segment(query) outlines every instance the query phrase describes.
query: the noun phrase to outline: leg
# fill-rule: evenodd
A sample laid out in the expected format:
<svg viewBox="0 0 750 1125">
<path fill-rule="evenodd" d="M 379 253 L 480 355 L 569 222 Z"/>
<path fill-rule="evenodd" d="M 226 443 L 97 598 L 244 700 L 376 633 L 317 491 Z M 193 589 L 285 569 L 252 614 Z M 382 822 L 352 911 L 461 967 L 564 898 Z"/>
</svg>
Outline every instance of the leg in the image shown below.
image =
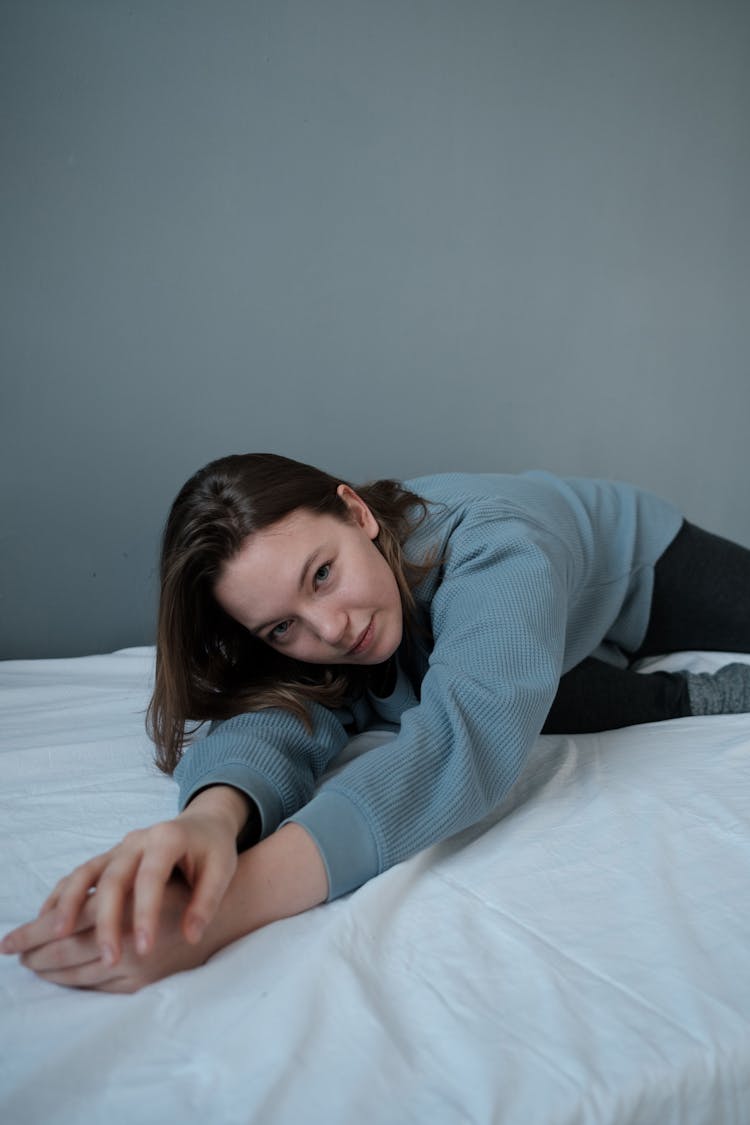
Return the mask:
<svg viewBox="0 0 750 1125">
<path fill-rule="evenodd" d="M 750 652 L 750 550 L 686 523 L 656 565 L 650 621 L 643 643 L 633 658 L 689 650 Z"/>
<path fill-rule="evenodd" d="M 650 620 L 644 641 L 632 658 L 689 650 L 750 652 L 750 550 L 686 523 L 655 567 L 654 588 Z M 698 714 L 736 713 L 750 710 L 750 665 L 730 664 L 715 674 L 671 673 L 662 672 L 641 674 L 588 658 L 561 678 L 557 694 L 543 729 L 543 733 L 584 733 Z"/>
<path fill-rule="evenodd" d="M 677 536 L 655 567 L 653 597 L 649 624 L 644 642 L 634 657 L 691 649 L 739 652 L 750 652 L 750 550 L 685 522 Z M 750 712 L 750 666 L 743 663 L 729 663 L 715 674 L 685 672 L 691 714 L 699 715 Z"/>
<path fill-rule="evenodd" d="M 643 674 L 620 668 L 591 657 L 586 659 L 561 677 L 557 693 L 541 733 L 588 733 L 691 715 L 686 678 L 680 673 L 662 672 Z"/>
</svg>

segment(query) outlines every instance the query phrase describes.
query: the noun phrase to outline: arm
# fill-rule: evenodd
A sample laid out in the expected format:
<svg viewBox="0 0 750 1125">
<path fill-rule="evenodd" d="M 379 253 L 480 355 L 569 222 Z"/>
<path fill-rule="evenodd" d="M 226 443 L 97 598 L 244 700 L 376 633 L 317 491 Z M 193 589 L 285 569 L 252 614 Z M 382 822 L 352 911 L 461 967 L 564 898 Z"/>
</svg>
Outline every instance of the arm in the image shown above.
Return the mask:
<svg viewBox="0 0 750 1125">
<path fill-rule="evenodd" d="M 111 850 L 90 860 L 59 881 L 40 909 L 39 918 L 45 918 L 45 932 L 60 940 L 75 932 L 84 907 L 93 923 L 98 948 L 104 960 L 114 965 L 118 962 L 125 901 L 132 892 L 131 927 L 142 953 L 151 949 L 158 924 L 164 888 L 177 868 L 189 889 L 180 921 L 185 939 L 196 943 L 214 914 L 237 866 L 236 841 L 247 826 L 251 804 L 245 794 L 225 786 L 213 786 L 198 793 L 187 809 L 174 820 L 130 833 Z M 1 952 L 22 952 L 38 933 L 37 923 L 31 923 L 8 934 L 0 947 Z M 96 887 L 96 898 L 88 895 Z"/>
<path fill-rule="evenodd" d="M 494 507 L 478 505 L 452 534 L 443 577 L 432 598 L 431 613 L 435 643 L 422 684 L 420 704 L 404 713 L 397 738 L 353 761 L 320 788 L 315 797 L 291 819 L 307 828 L 318 844 L 329 874 L 330 898 L 349 891 L 386 868 L 476 822 L 499 803 L 518 776 L 554 698 L 563 662 L 567 616 L 567 560 L 563 546 L 525 520 L 498 516 Z"/>
<path fill-rule="evenodd" d="M 272 834 L 282 819 L 308 801 L 317 777 L 348 739 L 340 720 L 321 706 L 314 706 L 315 729 L 310 735 L 296 718 L 284 712 L 266 711 L 235 717 L 189 750 L 179 768 L 183 810 L 176 819 L 131 833 L 111 850 L 85 863 L 59 882 L 43 905 L 37 920 L 13 931 L 0 946 L 1 952 L 16 953 L 32 947 L 27 943 L 65 939 L 85 923 L 104 962 L 113 968 L 120 958 L 122 928 L 128 925 L 139 954 L 149 954 L 164 920 L 163 900 L 167 889 L 172 908 L 180 907 L 176 920 L 179 939 L 198 944 L 237 870 L 237 846 Z M 176 892 L 172 875 L 176 868 L 185 879 L 181 890 Z M 271 879 L 266 889 L 269 894 L 278 890 Z M 276 842 L 270 853 L 270 864 L 280 845 Z M 277 900 L 271 897 L 269 908 L 273 912 Z"/>
<path fill-rule="evenodd" d="M 127 926 L 117 966 L 108 965 L 98 954 L 95 924 L 94 894 L 88 898 L 72 935 L 64 939 L 55 937 L 55 910 L 50 911 L 14 934 L 13 949 L 3 947 L 3 952 L 21 952 L 24 964 L 45 979 L 62 985 L 128 993 L 165 976 L 203 964 L 213 954 L 231 942 L 270 922 L 304 911 L 325 900 L 328 891 L 325 870 L 317 848 L 305 830 L 291 823 L 240 856 L 237 867 L 216 913 L 197 943 L 188 943 L 180 931 L 179 918 L 189 891 L 177 880 L 168 885 L 161 906 L 158 935 L 147 955 L 138 955 L 131 926 Z"/>
<path fill-rule="evenodd" d="M 300 825 L 288 823 L 239 857 L 237 870 L 222 901 L 215 922 L 210 928 L 210 938 L 219 948 L 267 924 L 302 912 L 324 902 L 328 893 L 326 872 L 319 850 L 310 836 Z"/>
<path fill-rule="evenodd" d="M 192 802 L 180 815 L 183 820 L 197 814 L 214 815 L 224 820 L 229 830 L 239 839 L 244 832 L 250 815 L 251 803 L 247 795 L 231 787 L 213 784 L 197 793 Z"/>
<path fill-rule="evenodd" d="M 318 779 L 349 739 L 344 724 L 352 716 L 333 712 L 318 704 L 311 704 L 309 708 L 313 726 L 310 732 L 296 716 L 281 709 L 268 709 L 238 715 L 212 726 L 210 734 L 188 748 L 175 771 L 175 777 L 179 784 L 179 807 L 184 810 L 206 786 L 228 786 L 247 796 L 258 814 L 256 839 L 269 835 L 284 820 L 310 800 Z"/>
</svg>

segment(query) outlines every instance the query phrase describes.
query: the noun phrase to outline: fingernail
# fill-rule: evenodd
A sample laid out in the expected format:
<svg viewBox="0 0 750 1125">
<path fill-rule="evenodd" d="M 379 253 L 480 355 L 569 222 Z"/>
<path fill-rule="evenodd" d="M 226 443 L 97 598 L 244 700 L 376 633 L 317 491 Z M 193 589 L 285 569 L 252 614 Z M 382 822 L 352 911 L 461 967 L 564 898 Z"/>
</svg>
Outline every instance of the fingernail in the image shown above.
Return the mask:
<svg viewBox="0 0 750 1125">
<path fill-rule="evenodd" d="M 115 961 L 114 952 L 111 946 L 107 945 L 103 945 L 100 950 L 101 958 L 104 964 L 108 967 L 113 966 Z"/>
<path fill-rule="evenodd" d="M 5 937 L 0 944 L 0 951 L 4 954 L 12 954 L 16 952 L 15 946 L 13 941 L 10 937 Z"/>
<path fill-rule="evenodd" d="M 58 937 L 62 936 L 65 930 L 66 926 L 66 919 L 62 918 L 56 923 L 54 927 L 54 936 Z"/>
<path fill-rule="evenodd" d="M 139 954 L 143 955 L 148 951 L 149 945 L 149 940 L 148 933 L 143 930 L 139 930 L 136 935 L 136 949 Z"/>
</svg>

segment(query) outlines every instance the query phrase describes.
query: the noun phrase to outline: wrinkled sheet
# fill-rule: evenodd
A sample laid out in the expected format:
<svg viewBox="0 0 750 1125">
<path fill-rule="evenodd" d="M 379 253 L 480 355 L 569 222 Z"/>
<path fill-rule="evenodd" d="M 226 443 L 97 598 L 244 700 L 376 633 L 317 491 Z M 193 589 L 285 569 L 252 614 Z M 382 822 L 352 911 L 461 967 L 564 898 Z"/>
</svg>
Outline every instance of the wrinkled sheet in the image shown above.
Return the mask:
<svg viewBox="0 0 750 1125">
<path fill-rule="evenodd" d="M 348 897 L 242 938 L 199 969 L 161 981 L 129 997 L 63 989 L 37 979 L 14 958 L 0 958 L 0 1120 L 6 1125 L 107 1125 L 344 1123 L 361 1125 L 499 1123 L 513 1125 L 748 1125 L 750 1105 L 750 715 L 677 720 L 598 735 L 540 738 L 512 797 L 481 824 L 389 871 Z M 152 649 L 130 649 L 101 657 L 0 663 L 0 925 L 4 931 L 32 916 L 60 875 L 134 828 L 175 814 L 176 786 L 154 768 L 143 724 L 152 671 Z M 660 666 L 712 669 L 728 660 L 719 654 L 691 654 L 662 661 Z"/>
</svg>

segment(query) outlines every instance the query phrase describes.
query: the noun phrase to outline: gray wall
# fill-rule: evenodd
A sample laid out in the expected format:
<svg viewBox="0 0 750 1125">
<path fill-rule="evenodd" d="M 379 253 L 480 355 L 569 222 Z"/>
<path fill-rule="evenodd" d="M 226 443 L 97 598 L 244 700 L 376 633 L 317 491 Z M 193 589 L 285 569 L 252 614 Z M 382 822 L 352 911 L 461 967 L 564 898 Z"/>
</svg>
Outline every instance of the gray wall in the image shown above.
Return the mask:
<svg viewBox="0 0 750 1125">
<path fill-rule="evenodd" d="M 226 0 L 4 0 L 0 5 L 2 416 L 1 628 L 3 657 L 81 654 L 152 641 L 158 535 L 169 501 L 188 474 L 215 455 L 253 449 L 282 451 L 356 480 L 457 468 L 511 470 L 528 467 L 628 478 L 675 498 L 693 520 L 748 544 L 749 339 L 750 4 L 725 0 L 260 0 L 243 3 Z"/>
</svg>

